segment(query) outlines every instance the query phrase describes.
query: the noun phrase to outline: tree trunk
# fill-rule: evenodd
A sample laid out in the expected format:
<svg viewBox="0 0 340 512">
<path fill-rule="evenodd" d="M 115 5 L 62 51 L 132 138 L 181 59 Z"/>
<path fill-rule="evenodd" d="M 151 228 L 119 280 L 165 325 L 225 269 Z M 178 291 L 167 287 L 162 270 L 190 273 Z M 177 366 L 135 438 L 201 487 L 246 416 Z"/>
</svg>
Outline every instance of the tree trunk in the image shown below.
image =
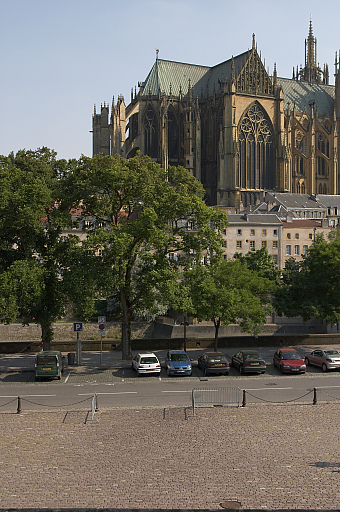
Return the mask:
<svg viewBox="0 0 340 512">
<path fill-rule="evenodd" d="M 121 291 L 121 295 L 122 317 L 121 342 L 122 346 L 122 360 L 132 359 L 131 342 L 131 313 L 128 306 L 126 298 L 123 291 Z"/>
<path fill-rule="evenodd" d="M 220 325 L 220 318 L 214 320 L 215 331 L 214 342 L 214 351 L 217 352 L 218 350 L 218 337 Z"/>
<path fill-rule="evenodd" d="M 51 350 L 51 342 L 53 341 L 54 335 L 52 324 L 52 322 L 47 322 L 43 324 L 41 324 L 41 346 L 42 350 Z"/>
</svg>

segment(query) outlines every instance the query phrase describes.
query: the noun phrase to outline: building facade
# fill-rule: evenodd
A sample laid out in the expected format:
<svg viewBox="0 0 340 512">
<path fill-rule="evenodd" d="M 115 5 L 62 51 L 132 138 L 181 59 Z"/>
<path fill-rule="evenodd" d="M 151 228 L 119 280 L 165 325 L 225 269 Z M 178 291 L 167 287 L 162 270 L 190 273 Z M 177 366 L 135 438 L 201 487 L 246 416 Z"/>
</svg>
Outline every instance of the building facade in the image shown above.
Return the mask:
<svg viewBox="0 0 340 512">
<path fill-rule="evenodd" d="M 254 34 L 251 49 L 213 67 L 200 66 L 163 60 L 157 58 L 145 81 L 132 91 L 130 103 L 126 105 L 124 97 L 119 96 L 117 102 L 113 99 L 111 107 L 104 103 L 98 113 L 95 106 L 93 117 L 93 154 L 119 154 L 128 158 L 139 152 L 146 154 L 166 168 L 170 165 L 183 165 L 202 183 L 206 191 L 206 202 L 211 205 L 233 206 L 239 209 L 262 201 L 265 191 L 289 192 L 305 194 L 338 194 L 340 181 L 338 163 L 340 107 L 340 68 L 337 55 L 335 61 L 335 85 L 329 85 L 329 73 L 327 64 L 321 70 L 317 64 L 316 41 L 310 21 L 308 37 L 305 41 L 305 65 L 293 70 L 292 78 L 278 78 L 276 67 L 270 76 L 257 49 Z"/>
</svg>

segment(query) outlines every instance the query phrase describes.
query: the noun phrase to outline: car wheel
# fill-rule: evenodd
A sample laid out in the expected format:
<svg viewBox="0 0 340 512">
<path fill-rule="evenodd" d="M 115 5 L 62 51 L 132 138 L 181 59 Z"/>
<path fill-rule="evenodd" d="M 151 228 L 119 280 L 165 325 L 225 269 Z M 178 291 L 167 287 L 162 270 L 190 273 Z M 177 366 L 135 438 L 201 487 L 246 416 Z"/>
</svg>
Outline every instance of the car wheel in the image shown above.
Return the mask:
<svg viewBox="0 0 340 512">
<path fill-rule="evenodd" d="M 204 371 L 205 376 L 208 376 L 207 368 L 205 368 Z"/>
<path fill-rule="evenodd" d="M 308 357 L 305 357 L 305 362 L 306 366 L 309 366 L 310 365 L 310 361 L 309 361 Z"/>
<path fill-rule="evenodd" d="M 167 370 L 167 375 L 170 376 L 170 371 L 168 367 Z"/>
<path fill-rule="evenodd" d="M 282 375 L 284 373 L 282 365 L 280 369 L 281 373 Z"/>
<path fill-rule="evenodd" d="M 243 374 L 243 369 L 241 363 L 239 366 L 239 373 L 242 374 Z"/>
<path fill-rule="evenodd" d="M 322 369 L 325 373 L 328 369 L 327 366 L 324 362 L 322 365 Z"/>
<path fill-rule="evenodd" d="M 132 370 L 135 370 L 133 363 L 131 365 Z"/>
</svg>

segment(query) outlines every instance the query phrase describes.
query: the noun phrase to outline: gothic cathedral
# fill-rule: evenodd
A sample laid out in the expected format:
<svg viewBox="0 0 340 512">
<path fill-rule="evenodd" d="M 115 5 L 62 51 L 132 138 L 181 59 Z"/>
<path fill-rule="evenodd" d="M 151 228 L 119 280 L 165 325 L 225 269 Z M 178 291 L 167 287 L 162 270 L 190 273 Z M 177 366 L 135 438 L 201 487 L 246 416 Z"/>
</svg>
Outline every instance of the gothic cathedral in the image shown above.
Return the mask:
<svg viewBox="0 0 340 512">
<path fill-rule="evenodd" d="M 293 70 L 292 78 L 278 78 L 276 67 L 270 76 L 257 50 L 254 34 L 251 49 L 213 67 L 199 66 L 163 60 L 157 58 L 145 81 L 132 91 L 130 104 L 126 106 L 123 97 L 119 97 L 117 103 L 113 100 L 111 110 L 105 102 L 98 114 L 94 108 L 93 121 L 93 154 L 119 154 L 128 158 L 134 156 L 137 151 L 146 154 L 166 168 L 170 165 L 186 167 L 203 185 L 206 191 L 206 202 L 211 205 L 230 206 L 237 209 L 256 204 L 262 200 L 265 191 L 290 192 L 305 194 L 339 194 L 340 178 L 338 168 L 338 135 L 340 119 L 340 65 L 336 53 L 335 66 L 335 86 L 329 85 L 328 65 L 320 69 L 317 63 L 316 39 L 310 21 L 309 34 L 305 42 L 305 66 Z"/>
</svg>

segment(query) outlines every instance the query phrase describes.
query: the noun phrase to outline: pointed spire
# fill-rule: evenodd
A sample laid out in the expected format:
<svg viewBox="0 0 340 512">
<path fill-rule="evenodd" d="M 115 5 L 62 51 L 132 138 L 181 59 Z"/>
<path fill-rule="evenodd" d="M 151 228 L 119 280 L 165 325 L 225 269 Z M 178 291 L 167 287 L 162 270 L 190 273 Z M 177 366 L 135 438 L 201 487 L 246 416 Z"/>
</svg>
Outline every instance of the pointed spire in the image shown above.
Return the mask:
<svg viewBox="0 0 340 512">
<path fill-rule="evenodd" d="M 274 69 L 273 78 L 274 86 L 278 85 L 277 84 L 277 74 L 276 65 L 276 61 L 274 64 Z"/>
<path fill-rule="evenodd" d="M 253 32 L 252 39 L 252 50 L 255 50 L 256 48 L 255 35 Z"/>
<path fill-rule="evenodd" d="M 96 104 L 94 104 L 94 115 L 96 115 Z"/>
</svg>

